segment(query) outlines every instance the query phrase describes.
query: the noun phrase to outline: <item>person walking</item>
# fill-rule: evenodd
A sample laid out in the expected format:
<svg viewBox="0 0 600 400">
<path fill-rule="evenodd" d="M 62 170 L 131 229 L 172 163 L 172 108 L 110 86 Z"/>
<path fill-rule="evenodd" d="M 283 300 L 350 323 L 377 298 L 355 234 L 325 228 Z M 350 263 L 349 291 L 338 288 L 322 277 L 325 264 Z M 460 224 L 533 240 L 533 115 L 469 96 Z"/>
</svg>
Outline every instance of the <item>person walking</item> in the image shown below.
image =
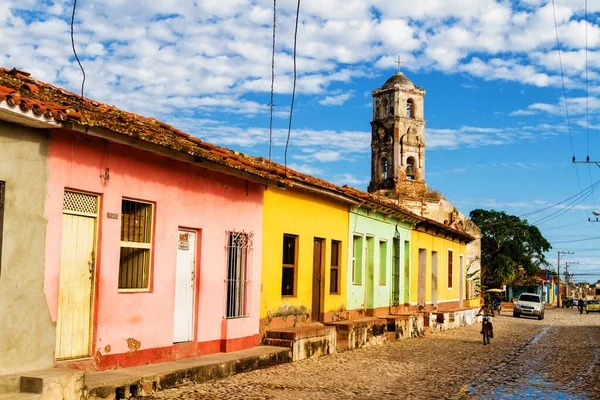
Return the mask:
<svg viewBox="0 0 600 400">
<path fill-rule="evenodd" d="M 585 304 L 583 299 L 580 297 L 577 304 L 578 309 L 581 315 L 583 312 L 584 304 Z"/>
</svg>

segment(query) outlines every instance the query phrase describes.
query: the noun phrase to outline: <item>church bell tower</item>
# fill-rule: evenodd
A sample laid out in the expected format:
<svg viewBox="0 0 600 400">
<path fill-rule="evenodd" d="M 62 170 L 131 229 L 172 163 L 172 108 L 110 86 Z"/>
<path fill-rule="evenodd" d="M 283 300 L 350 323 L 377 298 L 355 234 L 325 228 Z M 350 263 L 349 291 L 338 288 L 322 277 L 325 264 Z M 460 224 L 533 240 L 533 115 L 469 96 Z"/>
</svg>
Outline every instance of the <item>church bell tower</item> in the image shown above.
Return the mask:
<svg viewBox="0 0 600 400">
<path fill-rule="evenodd" d="M 428 191 L 425 181 L 425 149 L 424 130 L 426 122 L 424 118 L 424 102 L 425 90 L 415 85 L 400 71 L 388 79 L 382 87 L 373 91 L 373 108 L 372 133 L 371 180 L 368 188 L 369 192 L 396 199 L 402 197 L 419 197 Z"/>
</svg>

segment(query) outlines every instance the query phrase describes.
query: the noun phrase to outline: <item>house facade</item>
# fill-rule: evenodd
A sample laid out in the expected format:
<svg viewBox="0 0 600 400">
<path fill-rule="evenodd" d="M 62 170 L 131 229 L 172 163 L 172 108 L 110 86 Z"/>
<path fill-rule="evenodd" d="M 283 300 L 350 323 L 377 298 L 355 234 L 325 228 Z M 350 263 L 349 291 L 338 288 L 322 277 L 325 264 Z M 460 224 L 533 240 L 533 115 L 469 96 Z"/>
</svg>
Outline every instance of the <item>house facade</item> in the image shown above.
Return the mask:
<svg viewBox="0 0 600 400">
<path fill-rule="evenodd" d="M 391 306 L 398 308 L 408 306 L 410 302 L 411 272 L 411 229 L 413 225 L 408 217 L 404 220 L 371 210 L 365 207 L 354 206 L 350 210 L 350 223 L 348 257 L 348 275 L 347 279 L 348 293 L 348 307 L 354 317 L 365 315 L 372 316 L 389 315 Z"/>
<path fill-rule="evenodd" d="M 461 308 L 475 305 L 470 303 L 467 294 L 466 263 L 466 240 L 457 235 L 453 238 L 449 238 L 444 234 L 447 233 L 422 222 L 417 229 L 412 231 L 412 244 L 413 272 L 411 276 L 411 304 L 417 305 L 421 309 L 432 310 L 430 309 L 443 310 Z"/>
<path fill-rule="evenodd" d="M 261 334 L 268 329 L 300 325 L 304 323 L 330 321 L 336 311 L 346 307 L 346 273 L 349 223 L 348 216 L 348 204 L 352 201 L 338 194 L 334 198 L 333 193 L 321 188 L 321 193 L 311 192 L 295 185 L 284 188 L 266 188 L 264 195 L 263 220 L 263 249 L 261 305 Z"/>
<path fill-rule="evenodd" d="M 234 177 L 96 138 L 91 138 L 63 130 L 51 131 L 48 159 L 49 175 L 47 205 L 48 231 L 46 246 L 45 292 L 51 317 L 57 324 L 56 359 L 61 361 L 76 360 L 94 355 L 94 363 L 84 367 L 101 369 L 133 365 L 252 347 L 258 343 L 259 289 L 250 285 L 260 279 L 261 245 L 262 225 L 262 186 Z"/>
</svg>

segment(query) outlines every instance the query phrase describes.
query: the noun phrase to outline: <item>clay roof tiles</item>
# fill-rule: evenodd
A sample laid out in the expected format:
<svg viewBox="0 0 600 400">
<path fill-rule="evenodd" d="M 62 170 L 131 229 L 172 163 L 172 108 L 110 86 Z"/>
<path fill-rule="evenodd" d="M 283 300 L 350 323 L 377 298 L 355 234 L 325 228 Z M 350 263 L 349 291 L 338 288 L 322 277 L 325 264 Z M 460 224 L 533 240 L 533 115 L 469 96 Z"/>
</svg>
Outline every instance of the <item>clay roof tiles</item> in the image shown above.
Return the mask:
<svg viewBox="0 0 600 400">
<path fill-rule="evenodd" d="M 117 109 L 116 107 L 98 102 L 32 78 L 29 73 L 15 69 L 10 70 L 0 67 L 0 103 L 5 102 L 11 106 L 20 108 L 48 118 L 52 118 L 60 122 L 72 122 L 85 126 L 103 128 L 110 131 L 164 147 L 254 175 L 290 187 L 300 184 L 305 184 L 320 189 L 339 195 L 352 199 L 360 204 L 376 205 L 404 215 L 408 218 L 437 226 L 469 240 L 474 238 L 468 234 L 425 217 L 419 216 L 390 200 L 367 193 L 347 186 L 341 187 L 325 180 L 297 172 L 280 164 L 262 158 L 245 155 L 201 140 L 160 121 Z"/>
</svg>

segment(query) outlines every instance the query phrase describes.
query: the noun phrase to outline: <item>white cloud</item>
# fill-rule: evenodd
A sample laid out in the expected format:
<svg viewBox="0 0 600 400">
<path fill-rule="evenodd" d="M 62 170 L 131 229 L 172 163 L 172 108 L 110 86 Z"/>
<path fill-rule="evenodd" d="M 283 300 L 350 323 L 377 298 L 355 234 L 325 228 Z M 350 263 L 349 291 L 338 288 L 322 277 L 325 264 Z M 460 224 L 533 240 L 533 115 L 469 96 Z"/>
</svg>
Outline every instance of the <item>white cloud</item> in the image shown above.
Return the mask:
<svg viewBox="0 0 600 400">
<path fill-rule="evenodd" d="M 318 102 L 321 104 L 324 105 L 341 105 L 343 104 L 352 97 L 353 97 L 353 93 L 351 92 L 347 92 L 349 93 L 345 93 L 329 96 L 327 96 Z"/>
</svg>

